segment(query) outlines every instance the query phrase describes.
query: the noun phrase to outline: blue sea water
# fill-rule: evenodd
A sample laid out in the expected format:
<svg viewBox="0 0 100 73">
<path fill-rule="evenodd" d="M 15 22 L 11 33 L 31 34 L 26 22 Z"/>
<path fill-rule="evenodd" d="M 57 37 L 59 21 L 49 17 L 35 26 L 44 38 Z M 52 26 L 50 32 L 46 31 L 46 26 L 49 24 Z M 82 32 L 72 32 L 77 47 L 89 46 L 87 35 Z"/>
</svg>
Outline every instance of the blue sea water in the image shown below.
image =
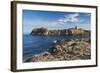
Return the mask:
<svg viewBox="0 0 100 73">
<path fill-rule="evenodd" d="M 25 34 L 27 35 L 23 35 L 23 60 L 27 59 L 28 58 L 33 56 L 34 55 L 39 54 L 48 50 L 49 48 L 50 50 L 50 46 L 51 48 L 54 44 L 53 41 L 58 40 L 60 40 L 69 39 L 73 37 L 65 36 L 41 36 L 35 35 L 33 36 L 29 34 Z M 79 38 L 84 38 L 82 37 L 76 37 Z M 85 37 L 86 37 L 86 36 L 85 35 Z"/>
</svg>

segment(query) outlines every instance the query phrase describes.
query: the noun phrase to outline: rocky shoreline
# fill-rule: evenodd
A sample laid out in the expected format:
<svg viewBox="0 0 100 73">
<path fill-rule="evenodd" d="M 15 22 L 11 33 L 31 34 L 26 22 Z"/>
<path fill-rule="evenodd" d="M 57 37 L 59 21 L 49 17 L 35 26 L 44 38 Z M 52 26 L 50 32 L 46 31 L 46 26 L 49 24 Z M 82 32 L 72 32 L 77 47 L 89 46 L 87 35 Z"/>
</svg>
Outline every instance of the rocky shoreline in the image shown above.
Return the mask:
<svg viewBox="0 0 100 73">
<path fill-rule="evenodd" d="M 24 61 L 26 62 L 39 62 L 43 61 L 41 62 L 48 61 L 61 61 L 68 60 L 66 61 L 73 60 L 78 60 L 91 59 L 91 48 L 90 50 L 91 46 L 91 42 L 90 39 L 86 40 L 73 39 L 69 40 L 62 40 L 64 41 L 61 40 L 57 41 L 53 44 L 56 44 L 47 51 L 43 53 L 37 55 L 33 55 L 32 57 L 27 59 L 27 60 Z"/>
</svg>

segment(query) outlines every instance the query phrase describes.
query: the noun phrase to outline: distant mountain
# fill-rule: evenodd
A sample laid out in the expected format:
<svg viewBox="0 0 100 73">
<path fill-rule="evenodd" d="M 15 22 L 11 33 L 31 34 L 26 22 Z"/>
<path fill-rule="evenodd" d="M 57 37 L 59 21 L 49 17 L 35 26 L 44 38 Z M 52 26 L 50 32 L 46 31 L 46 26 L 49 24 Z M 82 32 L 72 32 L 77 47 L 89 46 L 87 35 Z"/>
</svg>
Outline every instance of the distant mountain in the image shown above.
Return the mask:
<svg viewBox="0 0 100 73">
<path fill-rule="evenodd" d="M 75 28 L 64 29 L 60 30 L 55 30 L 57 29 L 53 30 L 45 28 L 37 28 L 32 30 L 31 35 L 46 35 L 44 36 L 51 35 L 79 35 L 86 34 L 90 34 L 90 30 L 87 30 L 80 28 L 75 27 Z"/>
</svg>

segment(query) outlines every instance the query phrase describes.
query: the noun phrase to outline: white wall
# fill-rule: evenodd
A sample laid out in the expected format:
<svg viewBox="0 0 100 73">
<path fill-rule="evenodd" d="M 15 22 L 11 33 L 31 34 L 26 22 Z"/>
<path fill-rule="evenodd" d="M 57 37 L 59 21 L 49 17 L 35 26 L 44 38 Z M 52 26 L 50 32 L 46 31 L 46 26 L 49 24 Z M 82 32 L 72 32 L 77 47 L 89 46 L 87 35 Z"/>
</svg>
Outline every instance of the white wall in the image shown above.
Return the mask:
<svg viewBox="0 0 100 73">
<path fill-rule="evenodd" d="M 12 73 L 10 70 L 10 7 L 11 9 L 10 5 L 10 1 L 12 0 L 0 0 L 0 73 Z M 99 67 L 85 68 L 69 69 L 56 70 L 40 71 L 35 71 L 34 73 L 52 73 L 52 72 L 56 73 L 54 72 L 63 73 L 88 73 L 86 72 L 95 73 L 99 73 L 100 71 L 100 64 Z M 100 1 L 98 0 L 99 1 L 95 0 L 26 0 L 29 1 L 35 1 L 46 2 L 63 3 L 72 4 L 76 4 L 91 5 L 98 5 L 100 8 Z M 98 55 L 100 56 L 100 47 L 100 45 L 98 49 L 99 53 Z M 100 25 L 98 25 L 98 27 L 99 31 L 100 31 Z M 31 70 L 31 72 L 25 72 L 28 73 L 33 73 Z M 99 65 L 100 63 L 100 57 L 99 58 Z M 99 34 L 98 38 L 99 37 L 100 37 L 100 36 L 100 33 Z M 100 40 L 100 38 L 98 39 L 98 41 Z M 99 17 L 98 19 L 100 19 Z M 100 43 L 100 42 L 99 42 L 97 43 Z M 100 13 L 100 10 L 99 11 Z M 100 21 L 99 22 L 100 24 Z"/>
</svg>

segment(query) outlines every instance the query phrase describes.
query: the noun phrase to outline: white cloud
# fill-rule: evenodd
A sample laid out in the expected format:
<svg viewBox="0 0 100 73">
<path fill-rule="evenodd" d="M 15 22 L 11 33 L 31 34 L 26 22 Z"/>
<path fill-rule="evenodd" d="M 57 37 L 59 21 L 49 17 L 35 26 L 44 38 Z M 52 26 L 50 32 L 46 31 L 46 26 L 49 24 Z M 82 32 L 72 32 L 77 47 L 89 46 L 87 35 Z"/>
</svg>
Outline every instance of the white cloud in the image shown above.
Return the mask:
<svg viewBox="0 0 100 73">
<path fill-rule="evenodd" d="M 81 20 L 78 19 L 79 13 L 75 13 L 73 14 L 65 15 L 64 18 L 60 19 L 58 19 L 58 23 L 63 24 L 65 24 L 66 23 L 67 25 L 67 22 L 79 23 Z"/>
<path fill-rule="evenodd" d="M 72 22 L 78 22 L 78 18 L 77 18 L 79 15 L 79 13 L 74 13 L 76 14 L 71 14 L 67 17 L 66 18 L 66 23 L 67 21 Z"/>
<path fill-rule="evenodd" d="M 65 19 L 58 19 L 58 21 L 57 22 L 61 24 L 65 24 L 66 23 Z"/>
</svg>

